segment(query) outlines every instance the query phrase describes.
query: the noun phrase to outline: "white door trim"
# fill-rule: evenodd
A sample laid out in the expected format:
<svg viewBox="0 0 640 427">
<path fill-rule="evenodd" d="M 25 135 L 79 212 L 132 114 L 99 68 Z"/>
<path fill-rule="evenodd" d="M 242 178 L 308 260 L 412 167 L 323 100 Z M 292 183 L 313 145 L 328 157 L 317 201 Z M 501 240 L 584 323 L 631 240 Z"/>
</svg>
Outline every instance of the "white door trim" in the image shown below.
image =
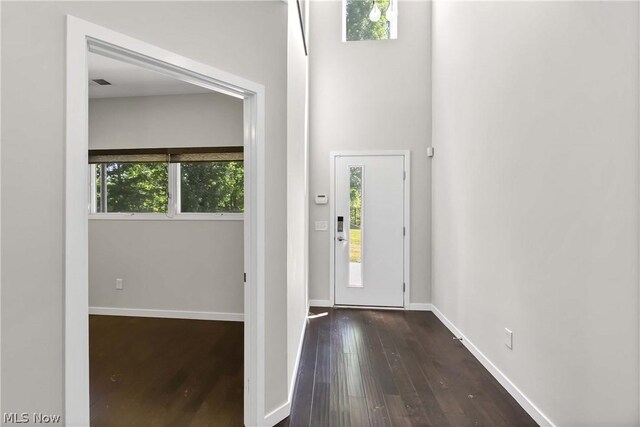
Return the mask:
<svg viewBox="0 0 640 427">
<path fill-rule="evenodd" d="M 67 20 L 65 188 L 65 373 L 65 422 L 67 426 L 89 426 L 88 279 L 88 219 L 89 215 L 88 162 L 88 75 L 87 56 L 89 51 L 94 52 L 157 71 L 174 78 L 242 99 L 244 104 L 245 212 L 244 221 L 244 264 L 247 277 L 244 293 L 245 334 L 244 339 L 245 368 L 244 419 L 245 425 L 255 426 L 264 424 L 265 332 L 264 328 L 265 235 L 265 88 L 261 85 L 114 31 L 68 15 Z"/>
<path fill-rule="evenodd" d="M 404 161 L 404 169 L 406 173 L 406 177 L 404 185 L 404 221 L 406 233 L 404 237 L 404 264 L 403 269 L 405 288 L 403 298 L 405 311 L 409 309 L 410 305 L 410 212 L 410 150 L 382 150 L 378 151 L 330 151 L 330 179 L 329 202 L 330 220 L 329 218 L 330 274 L 330 297 L 329 299 L 331 307 L 335 305 L 335 226 L 335 206 L 334 202 L 336 193 L 335 188 L 335 161 L 337 157 L 348 156 L 402 156 Z"/>
</svg>

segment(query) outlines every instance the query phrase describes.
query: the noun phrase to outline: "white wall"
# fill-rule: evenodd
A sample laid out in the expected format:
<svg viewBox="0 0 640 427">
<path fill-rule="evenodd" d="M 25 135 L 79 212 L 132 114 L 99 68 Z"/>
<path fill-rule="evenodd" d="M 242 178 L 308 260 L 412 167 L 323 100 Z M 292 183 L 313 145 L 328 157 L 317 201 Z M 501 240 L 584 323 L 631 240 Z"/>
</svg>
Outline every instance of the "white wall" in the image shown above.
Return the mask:
<svg viewBox="0 0 640 427">
<path fill-rule="evenodd" d="M 313 196 L 318 193 L 329 194 L 329 152 L 336 150 L 411 150 L 411 303 L 426 303 L 430 301 L 431 257 L 431 165 L 425 149 L 431 145 L 431 55 L 431 2 L 399 1 L 398 39 L 386 41 L 362 41 L 345 43 L 341 41 L 341 1 L 314 2 L 311 16 L 310 77 L 310 197 L 310 280 L 309 299 L 314 300 L 329 300 L 330 241 L 328 232 L 313 231 L 313 221 L 330 220 L 329 205 L 314 205 Z"/>
<path fill-rule="evenodd" d="M 90 220 L 89 229 L 89 307 L 96 307 L 186 311 L 201 312 L 243 314 L 243 222 L 223 220 L 202 221 Z M 89 105 L 89 145 L 91 149 L 128 148 L 237 146 L 243 144 L 243 109 L 241 100 L 216 93 L 203 94 L 90 99 Z M 124 279 L 124 290 L 116 290 L 115 282 L 118 277 Z"/>
<path fill-rule="evenodd" d="M 307 294 L 308 284 L 308 184 L 308 135 L 307 128 L 308 106 L 307 90 L 308 82 L 308 62 L 304 49 L 296 1 L 288 1 L 288 12 L 287 109 L 287 261 L 288 269 L 287 273 L 288 291 L 287 299 L 288 343 L 288 368 L 290 388 L 290 397 L 294 383 L 299 352 L 303 339 L 302 333 L 306 321 L 308 302 Z M 309 11 L 309 2 L 307 2 L 307 15 Z"/>
<path fill-rule="evenodd" d="M 243 146 L 243 105 L 242 100 L 214 92 L 204 94 L 103 98 L 91 99 L 89 105 L 89 143 L 91 149 L 126 148 L 188 147 Z"/>
<path fill-rule="evenodd" d="M 243 221 L 188 221 L 178 220 L 156 221 L 128 220 L 90 220 L 89 233 L 89 307 L 123 308 L 240 314 L 244 313 L 243 300 Z M 124 278 L 124 290 L 115 290 L 116 278 Z"/>
<path fill-rule="evenodd" d="M 286 354 L 287 342 L 287 312 L 282 309 L 287 302 L 286 245 L 286 100 L 287 5 L 280 1 L 259 2 L 3 2 L 2 7 L 2 179 L 2 255 L 2 411 L 63 413 L 63 321 L 64 317 L 63 270 L 64 137 L 65 15 L 69 13 L 262 84 L 266 87 L 266 192 L 266 319 L 265 388 L 267 413 L 287 400 L 288 378 Z"/>
<path fill-rule="evenodd" d="M 630 2 L 438 2 L 434 4 L 433 98 L 434 158 L 434 251 L 433 304 L 557 426 L 638 425 L 638 109 L 638 3 Z M 503 344 L 504 327 L 514 330 L 513 351 Z"/>
</svg>

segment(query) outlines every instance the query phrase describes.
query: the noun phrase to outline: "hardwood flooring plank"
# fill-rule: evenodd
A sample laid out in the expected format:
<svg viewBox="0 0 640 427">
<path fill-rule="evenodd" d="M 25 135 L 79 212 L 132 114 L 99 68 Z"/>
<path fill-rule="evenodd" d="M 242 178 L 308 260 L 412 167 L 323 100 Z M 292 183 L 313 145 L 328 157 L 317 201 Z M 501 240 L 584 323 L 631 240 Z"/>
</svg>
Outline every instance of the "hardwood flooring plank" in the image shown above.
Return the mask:
<svg viewBox="0 0 640 427">
<path fill-rule="evenodd" d="M 397 313 L 385 313 L 377 312 L 375 315 L 379 326 L 378 331 L 398 392 L 406 413 L 412 426 L 427 426 L 432 424 L 428 418 L 411 379 L 407 372 L 402 361 L 399 349 L 396 345 L 396 341 L 399 341 L 400 334 L 395 333 L 390 326 L 394 324 L 393 321 Z"/>
<path fill-rule="evenodd" d="M 392 425 L 395 427 L 413 427 L 411 420 L 405 409 L 403 401 L 401 397 L 397 395 L 385 395 L 385 400 L 389 413 L 391 420 Z"/>
<path fill-rule="evenodd" d="M 337 427 L 346 427 L 350 426 L 349 402 L 347 379 L 347 368 L 345 360 L 344 346 L 348 320 L 345 320 L 341 313 L 337 313 L 334 321 L 331 325 L 330 342 L 330 376 L 331 380 L 330 389 L 330 398 L 329 415 L 331 425 Z"/>
<path fill-rule="evenodd" d="M 298 379 L 294 395 L 291 418 L 280 423 L 278 427 L 319 426 L 351 426 L 356 427 L 377 426 L 519 426 L 536 426 L 535 422 L 473 356 L 432 313 L 349 309 L 323 309 L 313 310 L 329 312 L 327 316 L 313 320 L 314 326 L 307 329 Z"/>
<path fill-rule="evenodd" d="M 370 352 L 370 345 L 365 330 L 365 320 L 361 314 L 355 318 L 356 322 L 353 330 L 355 337 L 356 345 L 362 380 L 363 390 L 366 400 L 369 424 L 374 427 L 385 427 L 390 426 L 390 420 L 387 408 L 384 399 L 383 389 L 378 380 L 377 373 L 373 364 Z"/>
<path fill-rule="evenodd" d="M 402 364 L 415 390 L 420 406 L 425 413 L 430 425 L 441 427 L 448 427 L 450 424 L 440 406 L 435 396 L 434 392 L 423 371 L 419 361 L 414 352 L 419 345 L 407 323 L 406 316 L 400 316 L 390 317 L 387 321 L 391 329 L 397 332 L 393 336 L 399 355 Z"/>
<path fill-rule="evenodd" d="M 329 425 L 329 416 L 330 386 L 331 381 L 330 372 L 330 328 L 334 313 L 330 311 L 328 316 L 323 317 L 318 327 L 317 350 L 313 390 L 311 409 L 311 413 L 309 425 L 313 427 L 323 427 Z"/>
<path fill-rule="evenodd" d="M 196 427 L 214 425 L 241 425 L 243 414 L 243 323 L 174 319 L 140 318 L 116 316 L 93 316 L 89 318 L 90 336 L 90 413 L 92 427 L 155 426 L 179 427 L 186 426 Z"/>
</svg>

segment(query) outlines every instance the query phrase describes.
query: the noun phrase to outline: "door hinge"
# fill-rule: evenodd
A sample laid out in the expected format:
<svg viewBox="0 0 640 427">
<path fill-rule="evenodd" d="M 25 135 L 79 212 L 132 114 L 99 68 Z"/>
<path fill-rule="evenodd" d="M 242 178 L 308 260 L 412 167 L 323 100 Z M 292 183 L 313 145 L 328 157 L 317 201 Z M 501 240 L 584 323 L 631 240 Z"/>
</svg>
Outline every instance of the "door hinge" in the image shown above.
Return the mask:
<svg viewBox="0 0 640 427">
<path fill-rule="evenodd" d="M 246 273 L 243 273 L 243 280 L 245 284 L 247 280 L 247 276 Z"/>
<path fill-rule="evenodd" d="M 406 171 L 403 171 L 403 180 L 406 180 Z"/>
<path fill-rule="evenodd" d="M 406 292 L 406 283 L 403 283 L 403 292 Z"/>
<path fill-rule="evenodd" d="M 407 235 L 406 234 L 406 227 L 403 226 L 403 236 Z"/>
</svg>

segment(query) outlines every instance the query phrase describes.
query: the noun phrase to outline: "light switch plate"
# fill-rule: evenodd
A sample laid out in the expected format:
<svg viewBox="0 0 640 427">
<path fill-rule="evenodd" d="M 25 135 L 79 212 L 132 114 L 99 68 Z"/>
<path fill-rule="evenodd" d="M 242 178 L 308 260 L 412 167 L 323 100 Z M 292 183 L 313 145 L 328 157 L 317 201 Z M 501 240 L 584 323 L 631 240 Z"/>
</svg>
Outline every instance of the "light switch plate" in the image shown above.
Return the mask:
<svg viewBox="0 0 640 427">
<path fill-rule="evenodd" d="M 315 231 L 328 231 L 328 221 L 315 221 L 314 225 L 315 227 Z"/>
</svg>

